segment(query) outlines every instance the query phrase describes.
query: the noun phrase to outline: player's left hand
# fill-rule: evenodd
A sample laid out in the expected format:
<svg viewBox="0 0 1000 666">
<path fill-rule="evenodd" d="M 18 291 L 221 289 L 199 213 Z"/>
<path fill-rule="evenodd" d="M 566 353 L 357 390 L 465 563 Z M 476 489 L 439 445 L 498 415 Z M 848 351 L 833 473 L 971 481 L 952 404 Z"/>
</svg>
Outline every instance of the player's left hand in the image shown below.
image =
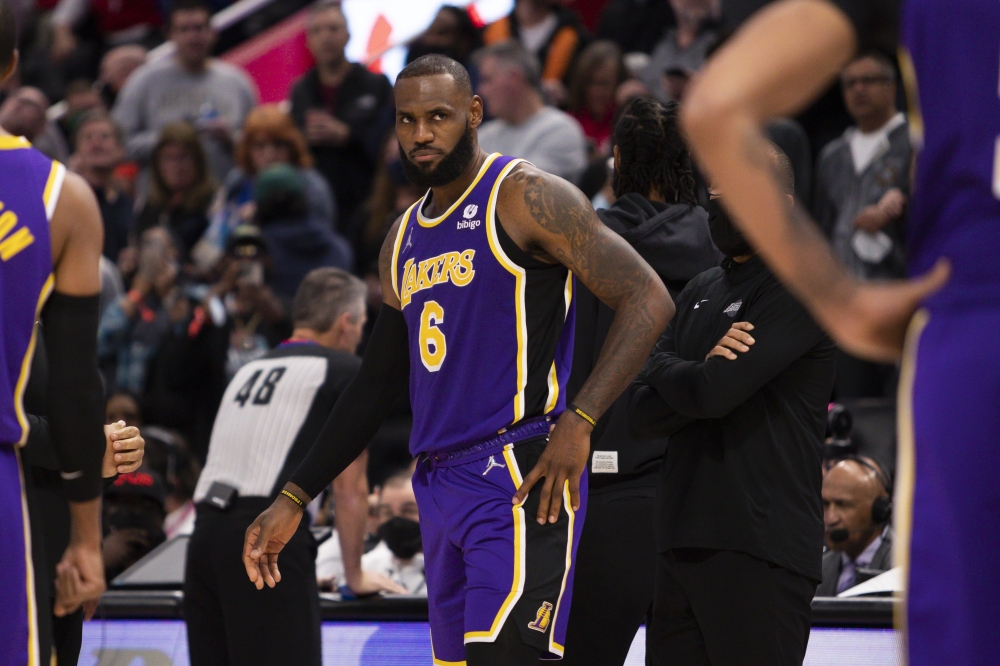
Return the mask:
<svg viewBox="0 0 1000 666">
<path fill-rule="evenodd" d="M 878 362 L 895 362 L 900 359 L 908 327 L 914 314 L 924 300 L 944 286 L 950 277 L 951 264 L 947 259 L 940 259 L 930 271 L 911 279 L 880 282 L 874 281 L 858 285 L 847 303 L 817 307 L 818 320 L 840 347 L 850 354 Z"/>
<path fill-rule="evenodd" d="M 531 489 L 540 479 L 544 478 L 536 520 L 541 524 L 557 522 L 563 501 L 563 490 L 568 485 L 570 505 L 577 511 L 580 506 L 580 479 L 589 459 L 592 425 L 574 413 L 568 411 L 563 413 L 550 435 L 548 444 L 534 467 L 524 479 L 513 498 L 513 504 L 520 504 L 524 502 Z"/>
<path fill-rule="evenodd" d="M 145 443 L 138 428 L 133 426 L 126 426 L 124 420 L 104 426 L 104 430 L 106 438 L 106 449 L 102 465 L 102 478 L 109 478 L 119 474 L 133 472 L 141 466 L 143 460 Z"/>
</svg>

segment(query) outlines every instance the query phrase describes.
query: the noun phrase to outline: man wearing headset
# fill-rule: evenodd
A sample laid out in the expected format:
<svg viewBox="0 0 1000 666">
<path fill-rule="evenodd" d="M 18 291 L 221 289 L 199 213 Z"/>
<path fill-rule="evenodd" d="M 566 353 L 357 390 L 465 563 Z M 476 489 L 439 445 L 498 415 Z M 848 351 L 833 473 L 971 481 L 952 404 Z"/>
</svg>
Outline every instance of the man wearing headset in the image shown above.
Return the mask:
<svg viewBox="0 0 1000 666">
<path fill-rule="evenodd" d="M 892 485 L 888 476 L 878 463 L 866 457 L 848 457 L 834 464 L 824 476 L 822 491 L 827 550 L 823 557 L 822 568 L 822 581 L 817 590 L 817 596 L 834 596 L 864 580 L 858 578 L 860 568 L 882 572 L 891 568 L 893 534 L 890 526 Z"/>
</svg>

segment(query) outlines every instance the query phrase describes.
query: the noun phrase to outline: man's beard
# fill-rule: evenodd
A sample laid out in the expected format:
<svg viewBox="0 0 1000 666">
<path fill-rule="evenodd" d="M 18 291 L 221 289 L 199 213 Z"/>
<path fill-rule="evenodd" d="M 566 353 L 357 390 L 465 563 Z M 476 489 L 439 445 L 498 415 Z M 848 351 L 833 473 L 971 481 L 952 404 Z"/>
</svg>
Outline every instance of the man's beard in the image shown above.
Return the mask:
<svg viewBox="0 0 1000 666">
<path fill-rule="evenodd" d="M 453 149 L 442 157 L 437 166 L 427 172 L 409 159 L 401 144 L 399 150 L 401 165 L 408 180 L 421 190 L 426 190 L 433 187 L 442 187 L 458 179 L 468 167 L 475 157 L 475 148 L 472 129 L 468 124 L 464 133 Z"/>
</svg>

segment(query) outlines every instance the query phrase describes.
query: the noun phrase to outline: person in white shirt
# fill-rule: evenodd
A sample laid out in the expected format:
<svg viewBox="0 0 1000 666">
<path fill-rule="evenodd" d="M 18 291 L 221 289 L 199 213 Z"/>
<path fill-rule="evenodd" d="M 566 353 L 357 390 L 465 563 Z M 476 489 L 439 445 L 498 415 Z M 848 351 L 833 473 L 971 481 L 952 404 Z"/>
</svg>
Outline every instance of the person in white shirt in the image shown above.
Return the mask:
<svg viewBox="0 0 1000 666">
<path fill-rule="evenodd" d="M 427 596 L 422 545 L 419 527 L 419 516 L 411 479 L 413 472 L 412 467 L 389 476 L 378 493 L 378 527 L 375 533 L 379 539 L 378 544 L 361 558 L 361 566 L 364 571 L 379 574 L 402 586 L 411 595 Z M 316 565 L 317 577 L 321 587 L 336 586 L 342 576 L 342 563 L 338 539 L 331 538 L 320 545 Z"/>
<path fill-rule="evenodd" d="M 579 176 L 587 164 L 586 141 L 579 123 L 569 115 L 553 107 L 547 106 L 541 92 L 540 68 L 537 59 L 515 41 L 505 41 L 487 47 L 477 54 L 476 61 L 480 73 L 478 92 L 485 102 L 486 110 L 494 119 L 483 123 L 478 130 L 479 144 L 484 150 L 525 159 L 540 169 L 572 181 Z"/>
<path fill-rule="evenodd" d="M 866 53 L 855 59 L 840 74 L 846 108 L 856 124 L 824 148 L 817 163 L 813 207 L 816 220 L 830 238 L 835 254 L 857 278 L 868 280 L 900 279 L 906 276 L 906 257 L 904 245 L 904 214 L 910 190 L 909 186 L 913 153 L 906 118 L 896 110 L 896 73 L 894 64 L 885 56 L 878 53 Z M 895 368 L 859 360 L 842 353 L 838 359 L 836 397 L 876 397 L 895 394 Z"/>
</svg>

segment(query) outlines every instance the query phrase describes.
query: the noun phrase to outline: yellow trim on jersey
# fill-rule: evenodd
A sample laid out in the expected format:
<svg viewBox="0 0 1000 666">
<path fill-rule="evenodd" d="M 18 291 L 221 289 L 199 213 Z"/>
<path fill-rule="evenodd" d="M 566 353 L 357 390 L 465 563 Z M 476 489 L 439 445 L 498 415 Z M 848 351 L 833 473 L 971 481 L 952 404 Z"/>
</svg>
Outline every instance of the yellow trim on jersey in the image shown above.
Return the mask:
<svg viewBox="0 0 1000 666">
<path fill-rule="evenodd" d="M 901 77 L 907 102 L 909 135 L 914 146 L 919 147 L 923 145 L 924 131 L 924 125 L 919 96 L 919 90 L 916 70 L 909 52 L 906 48 L 900 47 L 897 53 Z"/>
<path fill-rule="evenodd" d="M 23 398 L 30 374 L 31 365 L 37 340 L 38 326 L 34 325 L 27 350 L 22 361 L 20 373 L 15 387 L 14 400 L 15 412 L 22 431 L 18 445 L 22 446 L 26 444 L 29 432 L 29 425 L 24 411 Z M 41 311 L 54 286 L 54 275 L 50 274 L 42 288 L 36 305 L 35 316 L 35 323 L 39 319 Z"/>
<path fill-rule="evenodd" d="M 900 373 L 897 413 L 898 429 L 898 445 L 893 524 L 898 545 L 894 550 L 894 567 L 901 567 L 904 584 L 901 603 L 895 607 L 895 626 L 902 635 L 905 652 L 907 644 L 907 592 L 909 585 L 909 570 L 913 512 L 913 500 L 916 471 L 915 434 L 913 418 L 913 391 L 916 372 L 916 363 L 920 338 L 930 318 L 927 310 L 921 309 L 912 317 L 907 333 Z M 903 664 L 908 663 L 908 655 L 904 655 Z"/>
<path fill-rule="evenodd" d="M 552 617 L 552 630 L 550 634 L 549 647 L 550 652 L 559 656 L 563 656 L 564 646 L 556 643 L 554 638 L 557 620 L 570 571 L 572 566 L 572 557 L 574 533 L 575 513 L 572 507 L 568 480 L 564 483 L 563 498 L 563 505 L 569 517 L 565 567 L 559 595 Z"/>
<path fill-rule="evenodd" d="M 53 161 L 51 166 L 50 173 L 43 194 L 43 201 L 45 208 L 48 222 L 52 219 L 67 172 L 66 167 L 58 161 Z"/>
<path fill-rule="evenodd" d="M 465 660 L 457 662 L 453 662 L 441 660 L 433 656 L 433 648 L 432 651 L 432 658 L 434 666 L 465 666 L 468 664 Z"/>
<path fill-rule="evenodd" d="M 512 609 L 516 604 L 523 591 L 526 566 L 525 562 L 526 528 L 524 509 L 522 503 L 513 506 L 514 530 L 514 569 L 511 590 L 496 615 L 489 631 L 473 631 L 464 633 L 464 642 L 493 642 L 497 636 Z M 523 479 L 513 452 L 513 445 L 507 445 L 502 452 L 515 489 L 519 489 Z"/>
<path fill-rule="evenodd" d="M 548 377 L 548 398 L 543 413 L 547 414 L 553 410 L 557 404 L 559 393 L 559 386 L 555 361 L 553 361 Z"/>
<path fill-rule="evenodd" d="M 392 287 L 398 299 L 400 298 L 400 286 L 397 281 L 398 275 L 398 260 L 404 231 L 406 228 L 412 211 L 417 202 L 409 207 L 402 218 L 394 244 L 391 268 L 391 275 Z"/>
<path fill-rule="evenodd" d="M 519 421 L 524 417 L 525 403 L 524 393 L 527 381 L 527 341 L 525 296 L 526 276 L 525 270 L 513 262 L 505 253 L 500 245 L 496 232 L 496 207 L 499 189 L 502 182 L 512 169 L 524 160 L 512 160 L 501 172 L 494 183 L 488 200 L 486 216 L 487 236 L 490 247 L 497 261 L 509 272 L 515 276 L 515 304 L 517 339 L 517 380 L 512 424 Z"/>
<path fill-rule="evenodd" d="M 501 156 L 499 152 L 489 155 L 475 178 L 462 195 L 440 216 L 432 219 L 425 218 L 422 214 L 422 208 L 430 193 L 430 189 L 418 202 L 417 213 L 417 220 L 420 225 L 427 228 L 434 227 L 450 215 L 463 203 L 466 198 L 474 189 L 485 174 L 487 170 L 494 160 Z"/>
<path fill-rule="evenodd" d="M 27 666 L 40 666 L 39 654 L 40 650 L 38 638 L 37 616 L 33 565 L 31 553 L 31 543 L 30 522 L 25 491 L 25 484 L 19 450 L 15 449 L 15 453 L 18 465 L 25 553 L 26 565 L 26 580 L 28 623 L 28 657 Z"/>
<path fill-rule="evenodd" d="M 31 146 L 30 142 L 22 136 L 4 135 L 0 135 L 0 150 L 10 150 L 30 148 Z"/>
<path fill-rule="evenodd" d="M 558 401 L 559 391 L 559 385 L 555 361 L 554 360 L 548 378 L 548 397 L 545 408 L 543 413 L 550 413 L 556 406 Z M 565 309 L 564 321 L 568 314 L 571 305 L 573 294 L 573 277 L 572 272 L 568 272 L 564 293 Z"/>
</svg>

